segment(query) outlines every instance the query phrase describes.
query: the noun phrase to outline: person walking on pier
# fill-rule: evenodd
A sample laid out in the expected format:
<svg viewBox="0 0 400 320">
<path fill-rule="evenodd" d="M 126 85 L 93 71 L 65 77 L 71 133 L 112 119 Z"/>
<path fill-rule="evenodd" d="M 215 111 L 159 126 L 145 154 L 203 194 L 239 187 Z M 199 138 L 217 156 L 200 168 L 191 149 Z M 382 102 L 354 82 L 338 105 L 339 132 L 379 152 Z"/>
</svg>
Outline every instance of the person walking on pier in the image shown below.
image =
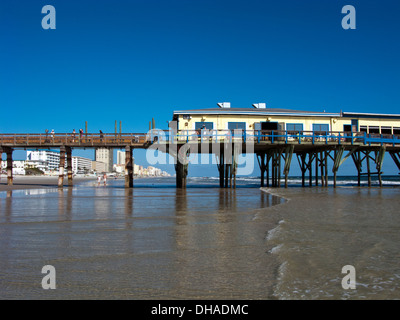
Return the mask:
<svg viewBox="0 0 400 320">
<path fill-rule="evenodd" d="M 100 142 L 104 141 L 103 140 L 103 134 L 102 130 L 99 130 L 100 134 Z"/>
<path fill-rule="evenodd" d="M 79 129 L 79 134 L 80 142 L 82 142 L 83 134 L 83 129 L 81 129 L 83 128 Z"/>
<path fill-rule="evenodd" d="M 75 140 L 76 133 L 75 129 L 73 129 L 72 134 L 72 141 L 74 144 Z"/>
<path fill-rule="evenodd" d="M 49 130 L 47 129 L 45 129 L 45 143 L 48 143 L 49 141 L 48 136 Z"/>
</svg>

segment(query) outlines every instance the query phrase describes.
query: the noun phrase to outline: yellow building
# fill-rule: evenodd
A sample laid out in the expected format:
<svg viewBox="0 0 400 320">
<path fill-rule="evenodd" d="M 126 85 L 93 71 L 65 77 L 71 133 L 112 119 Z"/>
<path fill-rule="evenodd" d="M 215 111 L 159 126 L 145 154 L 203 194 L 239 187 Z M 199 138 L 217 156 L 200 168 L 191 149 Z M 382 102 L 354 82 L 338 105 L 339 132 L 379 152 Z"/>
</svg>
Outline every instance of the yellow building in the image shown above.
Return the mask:
<svg viewBox="0 0 400 320">
<path fill-rule="evenodd" d="M 298 131 L 306 133 L 319 132 L 364 132 L 372 134 L 396 135 L 400 135 L 400 114 L 382 114 L 362 113 L 344 112 L 336 113 L 267 108 L 264 103 L 254 104 L 252 108 L 231 108 L 229 103 L 218 103 L 218 108 L 199 109 L 174 111 L 172 120 L 177 121 L 179 131 L 195 132 L 202 129 L 215 130 L 229 130 L 240 129 L 248 131 L 260 130 L 265 131 Z"/>
</svg>

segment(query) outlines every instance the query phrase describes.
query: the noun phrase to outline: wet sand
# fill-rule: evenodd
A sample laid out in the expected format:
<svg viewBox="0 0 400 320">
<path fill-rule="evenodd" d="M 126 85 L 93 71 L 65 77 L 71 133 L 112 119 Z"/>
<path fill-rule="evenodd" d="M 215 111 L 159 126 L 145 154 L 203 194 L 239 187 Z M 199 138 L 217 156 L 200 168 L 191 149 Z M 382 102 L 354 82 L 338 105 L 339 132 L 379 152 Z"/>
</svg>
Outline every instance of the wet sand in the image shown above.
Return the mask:
<svg viewBox="0 0 400 320">
<path fill-rule="evenodd" d="M 37 198 L 17 192 L 1 201 L 0 241 L 3 249 L 0 253 L 0 266 L 4 274 L 0 278 L 0 298 L 79 299 L 314 299 L 400 299 L 400 274 L 398 246 L 400 242 L 399 188 L 392 187 L 378 188 L 362 187 L 263 189 L 265 195 L 256 188 L 231 190 L 215 188 L 190 188 L 183 190 L 173 188 L 173 179 L 163 188 L 141 187 L 124 190 L 122 181 L 111 181 L 108 187 L 92 187 L 92 183 L 77 183 L 75 188 L 55 189 L 58 177 L 28 177 L 17 180 L 13 188 L 40 188 L 44 191 L 54 191 Z M 37 272 L 45 263 L 57 267 L 59 288 L 50 294 L 40 288 L 41 277 Z M 345 290 L 342 286 L 342 268 L 347 264 L 356 268 L 357 290 Z M 7 188 L 2 179 L 1 192 Z M 37 213 L 32 212 L 29 208 L 37 208 Z"/>
<path fill-rule="evenodd" d="M 277 222 L 267 216 L 266 207 L 279 203 L 279 199 L 262 192 L 257 188 L 230 190 L 226 189 L 197 187 L 184 190 L 168 187 L 150 187 L 146 181 L 143 187 L 125 189 L 122 181 L 110 180 L 108 187 L 94 187 L 92 182 L 78 184 L 73 188 L 43 188 L 36 190 L 18 190 L 0 198 L 0 270 L 0 298 L 7 299 L 269 299 L 275 282 L 277 266 L 275 257 L 267 252 L 265 245 L 266 232 L 276 226 Z M 57 271 L 57 290 L 51 291 L 42 289 L 40 271 L 43 265 L 53 265 Z M 171 177 L 168 186 L 175 181 Z M 167 180 L 159 180 L 161 185 Z"/>
<path fill-rule="evenodd" d="M 400 240 L 400 216 L 397 211 L 400 206 L 400 188 L 396 187 L 360 187 L 317 188 L 263 189 L 267 192 L 284 197 L 287 201 L 283 204 L 264 209 L 279 221 L 278 225 L 269 231 L 266 238 L 270 253 L 278 259 L 280 264 L 272 296 L 279 299 L 400 299 L 400 255 L 398 251 Z M 356 273 L 356 289 L 345 290 L 342 286 L 342 279 L 347 274 L 342 274 L 342 268 L 347 265 L 354 266 Z"/>
</svg>

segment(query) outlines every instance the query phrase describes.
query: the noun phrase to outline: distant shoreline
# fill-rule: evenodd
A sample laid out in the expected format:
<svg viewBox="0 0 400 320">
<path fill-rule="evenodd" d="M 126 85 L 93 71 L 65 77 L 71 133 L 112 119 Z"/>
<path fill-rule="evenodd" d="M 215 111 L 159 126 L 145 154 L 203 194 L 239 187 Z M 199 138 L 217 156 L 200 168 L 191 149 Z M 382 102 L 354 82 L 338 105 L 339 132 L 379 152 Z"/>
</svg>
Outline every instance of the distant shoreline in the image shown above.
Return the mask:
<svg viewBox="0 0 400 320">
<path fill-rule="evenodd" d="M 8 187 L 7 182 L 7 177 L 2 174 L 0 184 L 0 191 L 5 191 L 27 189 L 50 188 L 58 187 L 58 176 L 19 176 L 17 175 L 13 177 L 13 185 Z M 83 177 L 74 177 L 73 181 L 76 182 L 95 180 L 95 177 Z M 67 179 L 64 179 L 64 185 L 67 183 Z"/>
<path fill-rule="evenodd" d="M 44 175 L 32 176 L 14 175 L 13 180 L 13 185 L 8 187 L 7 182 L 7 175 L 1 175 L 0 184 L 0 192 L 3 191 L 30 189 L 51 188 L 58 187 L 58 176 L 46 176 Z M 97 181 L 97 176 L 87 176 L 79 175 L 73 177 L 74 184 L 77 183 L 89 181 Z M 134 177 L 137 179 L 164 178 L 162 177 L 145 176 L 143 177 Z M 67 186 L 68 181 L 66 177 L 64 177 L 64 186 Z M 118 177 L 118 179 L 123 179 L 123 175 L 122 177 Z M 113 177 L 109 177 L 108 179 L 113 179 Z"/>
</svg>

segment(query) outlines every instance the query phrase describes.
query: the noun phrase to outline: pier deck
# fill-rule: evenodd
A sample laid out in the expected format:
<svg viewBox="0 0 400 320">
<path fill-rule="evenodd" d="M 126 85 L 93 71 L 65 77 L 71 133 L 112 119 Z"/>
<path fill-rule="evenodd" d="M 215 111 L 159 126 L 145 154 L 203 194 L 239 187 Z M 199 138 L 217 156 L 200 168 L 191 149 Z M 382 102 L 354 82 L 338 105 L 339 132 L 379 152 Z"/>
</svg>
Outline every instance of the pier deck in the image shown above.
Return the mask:
<svg viewBox="0 0 400 320">
<path fill-rule="evenodd" d="M 126 187 L 133 187 L 132 153 L 134 149 L 146 149 L 152 147 L 169 153 L 177 159 L 175 167 L 177 180 L 177 187 L 185 188 L 188 169 L 188 163 L 184 161 L 190 152 L 203 153 L 214 153 L 219 161 L 218 166 L 221 187 L 236 187 L 237 157 L 240 153 L 252 153 L 256 154 L 261 170 L 261 185 L 264 186 L 266 180 L 267 186 L 280 187 L 281 183 L 281 173 L 285 180 L 285 184 L 287 188 L 287 180 L 293 153 L 297 157 L 302 173 L 302 185 L 306 184 L 306 173 L 309 177 L 308 182 L 309 187 L 315 179 L 315 185 L 327 186 L 328 174 L 328 159 L 333 161 L 332 171 L 334 175 L 334 186 L 336 186 L 336 174 L 341 164 L 347 159 L 351 157 L 356 167 L 360 184 L 360 176 L 366 174 L 371 185 L 371 175 L 376 174 L 381 182 L 383 159 L 387 151 L 400 171 L 400 135 L 368 134 L 364 132 L 309 132 L 245 130 L 210 130 L 193 131 L 187 130 L 177 132 L 153 129 L 146 133 L 46 133 L 42 134 L 28 133 L 0 134 L 0 162 L 3 153 L 7 153 L 7 166 L 8 184 L 12 185 L 12 152 L 16 149 L 60 149 L 60 163 L 59 186 L 63 186 L 65 155 L 67 160 L 68 185 L 72 185 L 72 170 L 71 163 L 72 149 L 102 148 L 119 149 L 126 149 Z M 366 165 L 367 171 L 362 173 L 363 163 Z M 178 157 L 179 151 L 184 152 L 183 158 Z M 376 173 L 372 167 L 376 166 Z"/>
</svg>

